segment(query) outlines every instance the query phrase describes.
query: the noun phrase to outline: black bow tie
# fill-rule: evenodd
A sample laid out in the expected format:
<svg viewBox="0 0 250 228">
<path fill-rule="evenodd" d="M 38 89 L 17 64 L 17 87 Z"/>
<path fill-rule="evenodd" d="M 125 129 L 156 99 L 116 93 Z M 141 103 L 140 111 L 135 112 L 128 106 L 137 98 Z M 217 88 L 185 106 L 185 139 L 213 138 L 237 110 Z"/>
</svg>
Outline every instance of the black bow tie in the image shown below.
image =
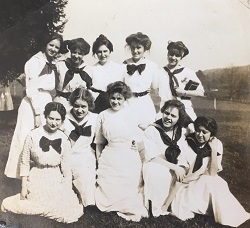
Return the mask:
<svg viewBox="0 0 250 228">
<path fill-rule="evenodd" d="M 54 149 L 55 150 L 60 154 L 61 152 L 61 145 L 62 139 L 60 138 L 54 140 L 50 140 L 47 138 L 43 136 L 42 137 L 40 140 L 39 145 L 41 149 L 45 152 L 48 152 L 49 150 L 49 146 L 52 146 Z"/>
<path fill-rule="evenodd" d="M 133 75 L 136 70 L 138 70 L 139 74 L 140 74 L 145 70 L 146 64 L 135 65 L 133 64 L 129 65 L 128 63 L 127 68 L 127 72 L 129 75 Z"/>
<path fill-rule="evenodd" d="M 85 124 L 79 125 L 73 121 L 71 119 L 70 121 L 75 128 L 76 129 L 72 130 L 69 136 L 73 141 L 77 141 L 78 138 L 82 135 L 82 136 L 86 136 L 90 137 L 91 135 L 91 125 L 85 127 L 85 126 L 87 123 L 88 122 L 83 123 Z"/>
</svg>

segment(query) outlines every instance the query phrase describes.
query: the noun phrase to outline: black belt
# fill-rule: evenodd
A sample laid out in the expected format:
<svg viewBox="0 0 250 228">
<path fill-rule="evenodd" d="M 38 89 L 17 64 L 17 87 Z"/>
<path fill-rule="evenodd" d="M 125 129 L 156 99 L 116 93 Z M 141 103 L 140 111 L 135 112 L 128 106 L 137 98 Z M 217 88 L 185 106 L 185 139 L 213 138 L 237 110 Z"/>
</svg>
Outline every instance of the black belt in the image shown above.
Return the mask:
<svg viewBox="0 0 250 228">
<path fill-rule="evenodd" d="M 191 100 L 191 97 L 183 96 L 181 96 L 181 100 Z"/>
<path fill-rule="evenodd" d="M 71 96 L 71 92 L 64 92 L 57 90 L 56 91 L 56 95 L 59 96 L 66 98 L 68 101 L 70 94 Z"/>
<path fill-rule="evenodd" d="M 138 92 L 133 92 L 133 95 L 136 97 L 141 97 L 146 95 L 150 92 L 146 91 L 143 91 L 145 92 L 141 92 L 137 93 Z"/>
</svg>

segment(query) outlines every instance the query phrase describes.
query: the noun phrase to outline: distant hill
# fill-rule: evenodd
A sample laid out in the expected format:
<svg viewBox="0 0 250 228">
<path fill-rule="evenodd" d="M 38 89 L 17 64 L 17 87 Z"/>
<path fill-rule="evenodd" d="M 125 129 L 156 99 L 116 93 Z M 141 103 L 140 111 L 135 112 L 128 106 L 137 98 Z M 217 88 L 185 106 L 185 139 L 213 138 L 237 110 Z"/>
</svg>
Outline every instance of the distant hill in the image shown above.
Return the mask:
<svg viewBox="0 0 250 228">
<path fill-rule="evenodd" d="M 196 73 L 203 85 L 205 89 L 206 95 L 213 97 L 215 96 L 220 99 L 236 100 L 246 102 L 250 102 L 250 65 L 245 65 L 247 66 L 242 66 L 223 68 L 210 69 L 201 71 L 201 70 L 197 71 Z M 218 92 L 213 92 L 214 88 L 218 90 Z"/>
</svg>

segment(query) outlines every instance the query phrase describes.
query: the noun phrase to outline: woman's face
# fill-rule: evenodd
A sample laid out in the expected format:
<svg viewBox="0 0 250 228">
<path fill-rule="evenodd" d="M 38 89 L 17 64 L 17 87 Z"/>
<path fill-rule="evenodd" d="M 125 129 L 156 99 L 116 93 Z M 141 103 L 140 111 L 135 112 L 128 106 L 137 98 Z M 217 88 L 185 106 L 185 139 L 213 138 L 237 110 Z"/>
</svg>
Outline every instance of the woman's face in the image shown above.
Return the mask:
<svg viewBox="0 0 250 228">
<path fill-rule="evenodd" d="M 111 53 L 109 49 L 108 49 L 106 45 L 101 45 L 98 49 L 96 53 L 97 56 L 100 64 L 103 65 L 107 62 L 110 56 L 110 52 Z"/>
<path fill-rule="evenodd" d="M 51 41 L 46 45 L 45 52 L 45 54 L 46 56 L 49 60 L 54 58 L 58 53 L 61 45 L 60 41 L 57 39 L 55 39 Z"/>
<path fill-rule="evenodd" d="M 171 49 L 173 50 L 169 50 L 167 55 L 168 65 L 172 68 L 173 68 L 178 65 L 181 59 L 182 59 L 183 54 L 184 53 L 176 49 Z"/>
<path fill-rule="evenodd" d="M 79 66 L 81 65 L 84 55 L 82 52 L 79 48 L 75 48 L 77 49 L 71 51 L 71 60 L 74 65 Z"/>
<path fill-rule="evenodd" d="M 177 108 L 173 106 L 168 106 L 170 107 L 167 107 L 163 113 L 163 117 L 162 118 L 163 124 L 165 128 L 170 130 L 171 129 L 173 128 L 178 121 L 179 119 L 179 112 L 178 108 Z"/>
<path fill-rule="evenodd" d="M 114 93 L 110 96 L 109 101 L 112 109 L 116 111 L 120 110 L 123 106 L 125 101 L 125 99 L 123 95 L 119 93 Z"/>
<path fill-rule="evenodd" d="M 52 133 L 58 130 L 60 127 L 62 123 L 62 118 L 60 114 L 59 115 L 58 111 L 51 111 L 47 117 L 46 118 L 46 127 L 47 131 Z"/>
<path fill-rule="evenodd" d="M 78 99 L 74 102 L 72 110 L 74 114 L 74 117 L 79 121 L 83 120 L 86 115 L 87 115 L 89 111 L 89 107 L 87 101 L 86 101 L 82 99 Z"/>
<path fill-rule="evenodd" d="M 200 126 L 197 128 L 195 128 L 195 136 L 198 142 L 198 143 L 203 144 L 209 141 L 211 137 L 211 132 L 204 127 L 205 126 Z"/>
<path fill-rule="evenodd" d="M 137 42 L 135 42 L 133 41 L 130 46 L 132 57 L 135 63 L 136 62 L 140 60 L 140 59 L 144 57 L 145 50 L 144 46 L 143 46 Z"/>
</svg>

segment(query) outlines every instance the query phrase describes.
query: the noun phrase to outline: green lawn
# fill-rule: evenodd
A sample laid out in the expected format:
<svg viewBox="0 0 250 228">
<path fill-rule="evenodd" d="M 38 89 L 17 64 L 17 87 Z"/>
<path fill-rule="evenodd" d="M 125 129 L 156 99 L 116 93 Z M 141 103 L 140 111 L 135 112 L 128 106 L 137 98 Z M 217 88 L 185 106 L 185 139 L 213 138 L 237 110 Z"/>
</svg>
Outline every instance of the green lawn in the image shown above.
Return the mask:
<svg viewBox="0 0 250 228">
<path fill-rule="evenodd" d="M 213 101 L 199 98 L 194 100 L 194 106 L 197 114 L 209 116 L 215 118 L 219 125 L 218 138 L 224 143 L 224 150 L 223 165 L 224 169 L 220 175 L 227 181 L 232 192 L 249 213 L 250 211 L 250 152 L 249 154 L 250 144 L 250 137 L 249 130 L 250 114 L 249 116 L 250 109 L 249 105 L 223 101 L 218 101 L 216 111 L 213 107 Z M 125 221 L 114 213 L 102 213 L 95 207 L 86 208 L 84 214 L 77 223 L 67 225 L 58 223 L 39 216 L 33 216 L 17 215 L 10 213 L 6 213 L 0 212 L 0 220 L 4 220 L 9 224 L 17 223 L 21 224 L 23 228 L 65 228 L 69 227 L 84 228 L 115 228 L 119 227 L 152 228 L 191 227 L 198 228 L 204 227 L 206 228 L 213 227 L 225 227 L 215 223 L 212 217 L 198 216 L 191 220 L 183 222 L 178 219 L 171 216 L 162 216 L 158 218 L 151 218 L 143 219 L 138 223 Z M 0 112 L 0 148 L 1 153 L 0 176 L 0 203 L 6 197 L 20 192 L 20 181 L 7 178 L 2 174 L 7 160 L 9 147 L 14 129 L 16 118 L 16 111 L 9 112 Z M 244 224 L 240 227 L 250 227 L 250 222 Z"/>
</svg>

